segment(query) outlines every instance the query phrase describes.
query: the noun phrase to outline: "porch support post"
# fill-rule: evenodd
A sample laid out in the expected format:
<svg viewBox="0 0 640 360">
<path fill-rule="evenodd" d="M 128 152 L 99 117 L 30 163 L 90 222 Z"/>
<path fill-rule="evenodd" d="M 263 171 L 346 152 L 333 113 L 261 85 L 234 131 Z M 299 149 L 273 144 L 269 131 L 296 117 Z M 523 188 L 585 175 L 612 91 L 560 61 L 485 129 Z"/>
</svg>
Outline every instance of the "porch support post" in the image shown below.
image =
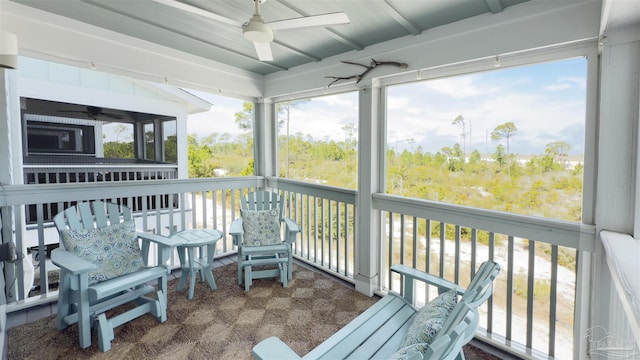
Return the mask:
<svg viewBox="0 0 640 360">
<path fill-rule="evenodd" d="M 355 230 L 355 272 L 354 276 L 356 290 L 371 297 L 378 284 L 379 280 L 380 240 L 380 222 L 378 211 L 373 209 L 372 194 L 380 191 L 381 185 L 379 174 L 382 168 L 377 149 L 385 146 L 381 138 L 383 119 L 382 114 L 379 110 L 381 97 L 379 85 L 375 81 L 373 86 L 367 85 L 359 89 L 358 160 L 358 190 L 356 198 L 356 222 L 357 226 Z"/>
<path fill-rule="evenodd" d="M 602 230 L 609 230 L 631 235 L 637 238 L 640 234 L 640 179 L 638 175 L 640 149 L 638 145 L 639 134 L 640 68 L 640 34 L 638 25 L 630 25 L 625 27 L 609 28 L 601 40 L 602 50 L 600 66 L 599 118 L 596 203 L 595 220 L 597 235 Z M 612 282 L 605 251 L 599 234 L 596 238 L 596 251 L 593 257 L 592 301 L 590 323 L 577 330 L 573 337 L 584 339 L 587 328 L 603 327 L 607 332 L 622 340 L 632 340 L 633 336 L 628 321 L 623 312 L 623 308 Z M 581 359 L 591 351 L 597 350 L 598 342 L 589 342 L 585 339 L 580 349 L 574 350 L 575 358 Z M 599 359 L 597 352 L 593 352 L 592 359 Z M 635 340 L 640 344 L 640 339 Z"/>
<path fill-rule="evenodd" d="M 17 71 L 0 68 L 0 170 L 0 184 L 22 184 L 22 147 L 20 124 L 20 105 L 17 87 Z M 14 280 L 17 275 L 14 266 L 2 266 L 3 277 L 0 281 L 0 289 L 4 290 L 0 296 L 0 305 L 17 300 L 16 293 L 16 286 L 5 289 L 4 284 L 15 284 Z M 13 241 L 13 207 L 2 208 L 0 229 L 2 243 Z"/>
<path fill-rule="evenodd" d="M 254 174 L 258 176 L 274 176 L 278 173 L 277 168 L 277 132 L 275 106 L 270 100 L 260 99 L 254 103 Z"/>
</svg>

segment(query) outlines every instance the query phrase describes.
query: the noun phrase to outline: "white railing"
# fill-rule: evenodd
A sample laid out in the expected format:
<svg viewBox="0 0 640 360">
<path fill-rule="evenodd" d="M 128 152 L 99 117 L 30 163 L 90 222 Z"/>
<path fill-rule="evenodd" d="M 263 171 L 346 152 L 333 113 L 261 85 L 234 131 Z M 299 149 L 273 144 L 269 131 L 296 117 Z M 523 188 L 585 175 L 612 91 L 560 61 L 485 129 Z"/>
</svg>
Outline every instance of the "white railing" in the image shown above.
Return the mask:
<svg viewBox="0 0 640 360">
<path fill-rule="evenodd" d="M 243 177 L 241 178 L 162 180 L 98 183 L 79 183 L 5 186 L 0 189 L 0 214 L 2 223 L 3 239 L 13 239 L 19 252 L 25 253 L 26 259 L 5 268 L 7 311 L 10 312 L 55 300 L 58 292 L 50 287 L 50 282 L 55 282 L 56 268 L 48 259 L 49 251 L 58 245 L 58 235 L 50 220 L 45 218 L 45 209 L 53 204 L 60 210 L 82 201 L 101 200 L 125 204 L 133 208 L 138 230 L 167 235 L 188 228 L 216 228 L 227 234 L 228 225 L 238 214 L 239 198 L 242 193 L 261 187 L 264 181 L 258 177 Z M 230 236 L 225 236 L 224 240 L 218 242 L 218 255 L 226 255 L 234 252 Z M 30 225 L 25 224 L 25 209 L 35 209 L 35 221 Z M 25 265 L 33 257 L 36 265 L 35 274 L 31 275 L 34 270 Z M 177 258 L 173 255 L 170 266 L 178 266 Z M 37 291 L 31 291 L 31 279 L 35 279 L 33 284 Z"/>
<path fill-rule="evenodd" d="M 439 275 L 465 286 L 480 262 L 490 258 L 501 264 L 503 270 L 496 282 L 495 295 L 483 308 L 480 336 L 492 343 L 524 356 L 539 357 L 572 358 L 576 329 L 582 325 L 574 323 L 574 309 L 581 308 L 586 297 L 577 276 L 576 258 L 594 251 L 595 231 L 593 226 L 470 208 L 382 194 L 373 194 L 373 206 L 380 214 L 381 232 L 370 238 L 380 238 L 379 292 L 383 293 L 397 286 L 388 269 L 392 263 L 402 263 Z M 244 177 L 231 178 L 140 181 L 117 183 L 6 186 L 0 189 L 0 211 L 3 235 L 12 237 L 20 249 L 24 249 L 27 233 L 35 234 L 38 250 L 45 254 L 48 242 L 57 242 L 57 233 L 42 216 L 45 204 L 56 203 L 62 208 L 74 202 L 99 199 L 130 204 L 139 201 L 140 210 L 136 212 L 139 230 L 166 234 L 188 228 L 217 228 L 227 235 L 229 224 L 239 213 L 239 196 L 244 192 L 263 187 L 276 189 L 287 198 L 285 214 L 300 224 L 302 231 L 295 243 L 295 257 L 353 283 L 354 255 L 357 247 L 355 213 L 356 191 L 275 178 Z M 57 292 L 48 290 L 49 264 L 39 267 L 38 286 L 44 292 L 32 298 L 24 297 L 23 269 L 5 267 L 5 278 L 10 282 L 15 274 L 17 294 L 8 294 L 7 311 L 11 312 L 43 302 L 56 300 Z M 36 206 L 37 221 L 27 229 L 21 217 L 27 205 Z M 218 255 L 234 253 L 231 239 L 228 235 L 218 243 Z M 431 296 L 425 288 L 425 300 Z"/>
<path fill-rule="evenodd" d="M 599 317 L 596 321 L 598 325 L 591 327 L 585 337 L 590 344 L 589 355 L 594 359 L 635 359 L 640 358 L 640 266 L 639 258 L 640 254 L 640 242 L 630 235 L 608 231 L 600 231 L 600 237 L 603 247 L 603 260 L 606 265 L 600 275 L 599 293 L 603 298 L 596 311 Z"/>
<path fill-rule="evenodd" d="M 489 259 L 501 264 L 502 270 L 495 283 L 494 294 L 483 307 L 481 313 L 481 335 L 492 343 L 511 351 L 528 354 L 533 357 L 568 359 L 573 358 L 574 334 L 579 332 L 580 324 L 574 323 L 574 311 L 578 302 L 585 300 L 575 295 L 581 293 L 580 284 L 577 280 L 577 258 L 584 252 L 594 252 L 595 226 L 525 216 L 381 194 L 373 194 L 374 207 L 382 212 L 383 233 L 380 269 L 382 288 L 399 290 L 398 279 L 392 278 L 389 268 L 391 264 L 402 263 L 466 286 L 481 262 Z M 434 290 L 426 288 L 424 292 L 425 301 L 436 295 Z"/>
</svg>

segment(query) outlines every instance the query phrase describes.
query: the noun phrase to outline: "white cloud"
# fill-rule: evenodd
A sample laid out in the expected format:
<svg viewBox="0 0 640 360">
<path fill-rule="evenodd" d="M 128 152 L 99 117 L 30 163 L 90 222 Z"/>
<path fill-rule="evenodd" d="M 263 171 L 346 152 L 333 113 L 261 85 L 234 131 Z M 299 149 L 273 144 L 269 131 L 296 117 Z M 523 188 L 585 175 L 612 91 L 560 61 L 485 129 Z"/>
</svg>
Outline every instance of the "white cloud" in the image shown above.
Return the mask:
<svg viewBox="0 0 640 360">
<path fill-rule="evenodd" d="M 586 78 L 570 77 L 562 77 L 564 78 L 559 78 L 557 82 L 553 84 L 544 87 L 545 90 L 550 91 L 556 91 L 574 89 L 576 88 L 581 90 L 586 89 Z"/>
</svg>

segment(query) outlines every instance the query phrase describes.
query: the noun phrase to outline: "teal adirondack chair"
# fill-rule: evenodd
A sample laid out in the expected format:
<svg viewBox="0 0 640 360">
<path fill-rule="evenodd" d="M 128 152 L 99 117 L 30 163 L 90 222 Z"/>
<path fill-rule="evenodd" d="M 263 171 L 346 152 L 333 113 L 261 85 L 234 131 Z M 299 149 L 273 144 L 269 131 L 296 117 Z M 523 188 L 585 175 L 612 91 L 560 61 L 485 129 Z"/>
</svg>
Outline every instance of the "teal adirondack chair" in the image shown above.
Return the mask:
<svg viewBox="0 0 640 360">
<path fill-rule="evenodd" d="M 390 270 L 401 275 L 403 279 L 402 293 L 389 290 L 388 294 L 304 356 L 300 356 L 276 336 L 269 337 L 253 347 L 254 358 L 259 360 L 292 359 L 339 359 L 352 358 L 356 359 L 381 358 L 445 360 L 464 359 L 463 346 L 472 339 L 479 325 L 478 307 L 492 295 L 493 283 L 500 271 L 500 265 L 492 261 L 487 261 L 481 265 L 466 289 L 449 281 L 413 268 L 398 264 L 392 266 Z M 419 318 L 420 309 L 416 305 L 416 286 L 419 282 L 436 286 L 440 295 L 453 290 L 461 297 L 444 321 L 440 330 L 430 344 L 418 342 L 405 342 L 406 335 L 411 339 L 423 339 L 419 331 L 424 331 L 432 319 Z M 428 311 L 421 315 L 433 316 Z"/>
<path fill-rule="evenodd" d="M 125 206 L 120 207 L 116 204 L 96 201 L 80 203 L 54 216 L 54 222 L 60 236 L 60 247 L 52 252 L 51 261 L 60 268 L 60 284 L 56 324 L 59 330 L 77 322 L 79 330 L 79 343 L 82 349 L 91 346 L 91 330 L 97 326 L 99 347 L 101 351 L 108 351 L 114 338 L 114 328 L 149 312 L 161 322 L 166 321 L 167 297 L 167 275 L 169 268 L 165 265 L 171 253 L 171 241 L 164 236 L 136 232 L 131 210 Z M 105 312 L 126 303 L 133 303 L 135 307 L 121 314 L 107 318 Z M 157 244 L 159 266 L 148 266 L 148 256 L 151 242 Z M 156 291 L 156 298 L 145 296 Z M 147 284 L 157 282 L 157 287 Z"/>
<path fill-rule="evenodd" d="M 292 279 L 292 245 L 300 231 L 298 225 L 292 220 L 284 216 L 284 198 L 275 192 L 269 191 L 252 192 L 241 198 L 241 209 L 242 217 L 234 220 L 231 225 L 229 233 L 238 249 L 238 285 L 245 285 L 245 290 L 249 291 L 253 279 L 272 277 L 279 278 L 285 288 L 288 280 Z M 245 229 L 257 228 L 246 223 L 260 216 L 264 221 L 267 216 L 273 221 L 273 229 L 278 237 L 269 242 L 263 243 L 262 233 L 264 222 L 259 224 L 261 234 L 253 236 L 245 233 Z M 254 270 L 253 267 L 262 265 L 270 268 L 264 268 L 260 270 Z M 246 241 L 250 237 L 257 241 Z"/>
</svg>

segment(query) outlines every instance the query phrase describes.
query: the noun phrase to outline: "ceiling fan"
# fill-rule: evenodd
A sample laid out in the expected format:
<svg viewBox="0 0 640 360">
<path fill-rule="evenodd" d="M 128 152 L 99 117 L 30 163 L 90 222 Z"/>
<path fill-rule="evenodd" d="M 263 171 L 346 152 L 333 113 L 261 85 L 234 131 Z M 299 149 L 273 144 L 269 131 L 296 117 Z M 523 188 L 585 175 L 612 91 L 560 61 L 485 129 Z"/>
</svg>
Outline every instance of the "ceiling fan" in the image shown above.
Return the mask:
<svg viewBox="0 0 640 360">
<path fill-rule="evenodd" d="M 214 20 L 228 24 L 242 29 L 243 36 L 248 40 L 253 42 L 257 54 L 260 61 L 272 61 L 273 57 L 270 45 L 274 38 L 274 34 L 273 30 L 280 30 L 295 29 L 307 27 L 329 26 L 343 24 L 348 24 L 350 21 L 346 13 L 340 12 L 294 18 L 270 22 L 265 22 L 260 13 L 260 5 L 267 0 L 252 0 L 255 4 L 255 12 L 248 22 L 242 23 L 203 9 L 175 0 L 152 0 L 160 3 Z"/>
<path fill-rule="evenodd" d="M 108 117 L 114 119 L 123 119 L 122 115 L 111 113 L 107 113 L 103 111 L 103 108 L 95 106 L 86 106 L 86 111 L 80 111 L 68 110 L 70 111 L 62 110 L 58 110 L 58 112 L 63 113 L 84 113 L 90 118 L 94 120 L 101 116 Z"/>
</svg>

